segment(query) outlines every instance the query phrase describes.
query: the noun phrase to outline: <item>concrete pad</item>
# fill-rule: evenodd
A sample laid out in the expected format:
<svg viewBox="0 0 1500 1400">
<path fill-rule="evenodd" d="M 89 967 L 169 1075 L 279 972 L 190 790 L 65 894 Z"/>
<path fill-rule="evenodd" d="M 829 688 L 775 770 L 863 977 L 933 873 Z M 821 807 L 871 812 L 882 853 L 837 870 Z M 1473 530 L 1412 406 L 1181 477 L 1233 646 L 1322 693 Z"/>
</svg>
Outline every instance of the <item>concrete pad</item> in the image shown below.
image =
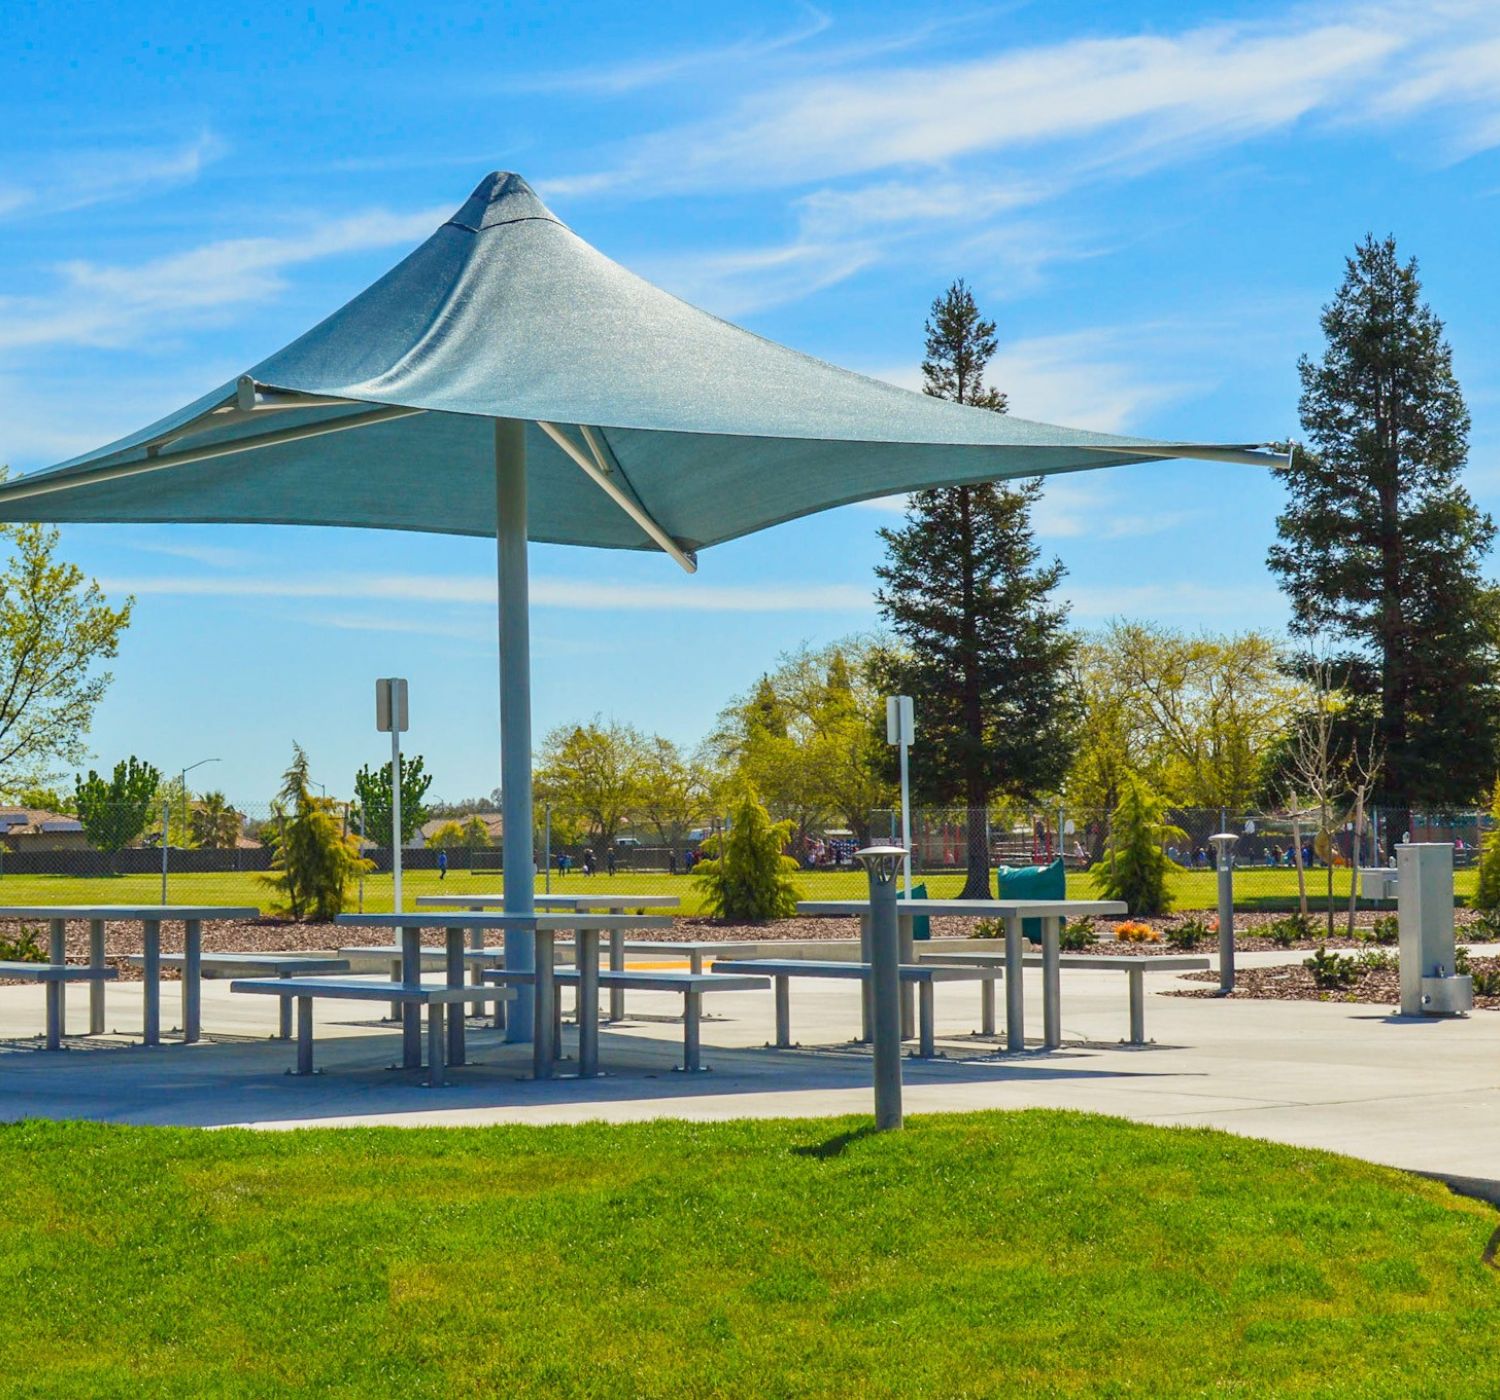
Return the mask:
<svg viewBox="0 0 1500 1400">
<path fill-rule="evenodd" d="M 277 1002 L 231 994 L 225 982 L 204 983 L 202 1020 L 209 1043 L 140 1048 L 141 988 L 137 982 L 109 986 L 106 1024 L 124 1033 L 96 1041 L 76 1036 L 86 1024 L 86 996 L 69 998 L 70 1049 L 57 1054 L 0 1044 L 0 1120 L 34 1116 L 123 1122 L 278 1128 L 342 1124 L 451 1125 L 638 1120 L 662 1115 L 698 1119 L 869 1113 L 871 1106 L 869 1051 L 849 1043 L 859 1030 L 859 993 L 853 983 L 793 981 L 790 1022 L 800 1050 L 769 1051 L 774 1019 L 771 992 L 721 992 L 705 998 L 704 1059 L 712 1073 L 681 1075 L 681 998 L 670 994 L 632 993 L 628 1022 L 600 1028 L 600 1061 L 606 1077 L 582 1082 L 565 1076 L 543 1084 L 529 1080 L 530 1047 L 510 1046 L 476 1019 L 469 1022 L 470 1065 L 451 1070 L 448 1087 L 428 1089 L 419 1071 L 399 1070 L 400 1030 L 378 1018 L 384 1006 L 317 1004 L 317 1077 L 289 1078 L 294 1046 L 273 1039 Z M 1215 1127 L 1266 1139 L 1342 1151 L 1398 1167 L 1491 1178 L 1500 1159 L 1500 1015 L 1480 1011 L 1465 1019 L 1404 1021 L 1379 1007 L 1358 1004 L 1184 999 L 1158 994 L 1178 981 L 1170 974 L 1148 975 L 1147 1047 L 1127 1047 L 1127 988 L 1122 974 L 1072 970 L 1063 973 L 1064 1047 L 1007 1056 L 998 1041 L 977 1037 L 979 990 L 964 983 L 935 989 L 940 1061 L 905 1061 L 905 1108 L 912 1113 L 1043 1106 L 1109 1113 L 1147 1123 Z M 44 999 L 35 987 L 0 987 L 0 1035 L 41 1035 Z M 1025 975 L 1029 1036 L 1040 1043 L 1040 973 Z M 175 1020 L 177 988 L 163 989 L 163 1023 Z M 576 1054 L 576 1029 L 565 1028 L 565 1052 Z"/>
</svg>

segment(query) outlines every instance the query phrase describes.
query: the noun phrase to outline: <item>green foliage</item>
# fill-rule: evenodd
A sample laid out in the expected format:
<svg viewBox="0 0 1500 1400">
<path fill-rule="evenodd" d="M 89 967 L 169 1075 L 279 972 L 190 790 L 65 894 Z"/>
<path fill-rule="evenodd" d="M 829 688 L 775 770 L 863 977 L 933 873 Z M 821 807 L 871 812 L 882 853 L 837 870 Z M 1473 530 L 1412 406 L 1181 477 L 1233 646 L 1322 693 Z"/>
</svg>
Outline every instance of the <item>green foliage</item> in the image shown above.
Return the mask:
<svg viewBox="0 0 1500 1400">
<path fill-rule="evenodd" d="M 589 725 L 565 725 L 552 729 L 544 739 L 534 779 L 536 800 L 553 804 L 553 846 L 567 843 L 566 829 L 570 816 L 578 820 L 601 858 L 642 800 L 647 759 L 647 740 L 635 726 L 613 722 L 606 724 L 597 716 Z"/>
<path fill-rule="evenodd" d="M 1094 929 L 1092 919 L 1087 917 L 1074 920 L 1066 920 L 1061 928 L 1059 940 L 1060 951 L 1077 952 L 1085 951 L 1097 943 L 1097 936 Z"/>
<path fill-rule="evenodd" d="M 1204 920 L 1194 917 L 1168 928 L 1165 932 L 1165 941 L 1171 947 L 1184 951 L 1192 951 L 1217 936 L 1216 930 L 1210 928 Z"/>
<path fill-rule="evenodd" d="M 347 886 L 360 872 L 374 869 L 373 863 L 359 857 L 356 837 L 346 833 L 335 800 L 310 793 L 307 756 L 300 746 L 294 744 L 294 755 L 273 808 L 273 815 L 263 833 L 273 846 L 272 875 L 259 877 L 278 891 L 282 900 L 276 911 L 297 919 L 328 921 L 343 911 Z"/>
<path fill-rule="evenodd" d="M 1399 918 L 1394 915 L 1376 916 L 1370 929 L 1360 931 L 1361 940 L 1385 947 L 1396 945 L 1399 941 Z"/>
<path fill-rule="evenodd" d="M 1482 910 L 1500 912 L 1500 779 L 1497 779 L 1491 793 L 1490 814 L 1494 821 L 1490 831 L 1481 834 L 1481 847 L 1477 889 L 1472 901 L 1473 906 Z"/>
<path fill-rule="evenodd" d="M 427 838 L 426 845 L 428 849 L 456 849 L 464 846 L 464 827 L 455 821 L 447 821 L 440 826 Z"/>
<path fill-rule="evenodd" d="M 97 706 L 112 678 L 96 664 L 116 656 L 120 633 L 129 625 L 133 599 L 111 609 L 96 582 L 86 581 L 81 569 L 55 558 L 59 531 L 39 524 L 0 525 L 0 534 L 11 554 L 0 576 L 0 775 L 9 787 L 37 786 L 46 779 L 49 761 L 81 762 L 86 751 L 84 739 Z"/>
<path fill-rule="evenodd" d="M 1265 936 L 1279 948 L 1290 948 L 1303 941 L 1309 941 L 1316 935 L 1309 917 L 1300 913 L 1294 913 L 1274 921 L 1265 928 Z"/>
<path fill-rule="evenodd" d="M 210 849 L 234 849 L 239 839 L 243 825 L 243 815 L 230 805 L 222 792 L 214 791 L 205 794 L 190 807 L 190 838 L 195 847 Z"/>
<path fill-rule="evenodd" d="M 1291 603 L 1295 631 L 1307 638 L 1325 638 L 1342 651 L 1329 658 L 1353 700 L 1342 719 L 1357 736 L 1374 725 L 1384 768 L 1378 799 L 1384 806 L 1461 805 L 1475 800 L 1477 776 L 1496 772 L 1500 732 L 1494 601 L 1480 566 L 1495 529 L 1462 486 L 1470 422 L 1441 323 L 1423 301 L 1415 261 L 1400 262 L 1394 240 L 1368 237 L 1347 261 L 1345 279 L 1321 317 L 1325 347 L 1320 360 L 1302 357 L 1300 417 L 1310 441 L 1283 474 L 1289 495 L 1269 561 Z"/>
<path fill-rule="evenodd" d="M 911 753 L 911 783 L 918 803 L 960 805 L 980 815 L 995 794 L 1029 798 L 1059 790 L 1073 755 L 1076 725 L 1067 672 L 1077 642 L 1066 627 L 1067 609 L 1051 596 L 1065 573 L 1059 560 L 1043 564 L 1034 540 L 1030 512 L 1041 491 L 1039 481 L 1015 487 L 992 483 L 933 489 L 912 495 L 901 527 L 881 530 L 887 560 L 877 567 L 879 608 L 903 647 L 879 657 L 876 682 L 881 692 L 912 695 L 917 703 L 917 734 Z M 984 373 L 996 346 L 994 323 L 982 319 L 967 288 L 959 281 L 934 302 L 926 328 L 925 391 L 931 395 L 1003 413 L 1005 396 L 984 385 Z M 988 894 L 990 854 L 979 817 L 970 817 L 965 897 Z"/>
<path fill-rule="evenodd" d="M 9 961 L 44 963 L 49 960 L 49 952 L 40 944 L 40 930 L 36 927 L 23 924 L 15 938 L 11 939 L 0 935 L 0 960 Z"/>
<path fill-rule="evenodd" d="M 464 823 L 462 829 L 462 845 L 469 849 L 487 849 L 491 847 L 495 839 L 492 835 L 489 827 L 478 815 L 471 815 Z"/>
<path fill-rule="evenodd" d="M 104 779 L 92 768 L 86 778 L 76 777 L 75 807 L 86 838 L 94 848 L 113 854 L 118 852 L 141 835 L 152 815 L 161 775 L 153 765 L 139 761 L 133 756 L 116 764 L 110 779 Z"/>
<path fill-rule="evenodd" d="M 1320 944 L 1312 956 L 1304 960 L 1303 966 L 1311 972 L 1316 987 L 1322 990 L 1340 990 L 1352 985 L 1358 978 L 1360 969 L 1354 958 L 1336 953 L 1329 953 L 1325 945 Z"/>
<path fill-rule="evenodd" d="M 373 769 L 364 765 L 354 779 L 359 811 L 363 813 L 363 831 L 366 839 L 379 846 L 389 844 L 392 828 L 392 790 L 390 764 L 386 762 Z M 429 815 L 423 801 L 433 779 L 425 773 L 423 756 L 400 756 L 401 792 L 401 839 L 404 846 L 427 819 Z"/>
<path fill-rule="evenodd" d="M 1455 957 L 1453 971 L 1456 975 L 1471 975 L 1472 971 L 1471 957 L 1466 946 L 1458 945 L 1455 949 Z"/>
<path fill-rule="evenodd" d="M 12 794 L 16 805 L 29 809 L 47 811 L 61 815 L 74 814 L 75 800 L 73 795 L 66 795 L 53 787 L 28 786 L 20 789 Z"/>
<path fill-rule="evenodd" d="M 1399 959 L 1386 948 L 1373 948 L 1362 951 L 1357 958 L 1357 964 L 1360 969 L 1368 972 L 1397 970 L 1399 966 Z"/>
<path fill-rule="evenodd" d="M 1484 910 L 1473 920 L 1464 926 L 1463 934 L 1472 941 L 1494 942 L 1500 939 L 1500 910 Z"/>
<path fill-rule="evenodd" d="M 759 921 L 793 916 L 799 894 L 796 878 L 797 862 L 782 853 L 792 833 L 791 821 L 774 822 L 752 787 L 746 786 L 731 811 L 729 831 L 710 837 L 702 846 L 707 857 L 695 869 L 695 882 L 703 893 L 707 912 L 713 917 Z"/>
<path fill-rule="evenodd" d="M 1132 915 L 1147 916 L 1167 913 L 1172 901 L 1166 882 L 1170 863 L 1163 849 L 1168 839 L 1185 839 L 1185 834 L 1166 821 L 1166 804 L 1141 777 L 1128 773 L 1122 778 L 1120 799 L 1113 813 L 1103 856 L 1090 873 L 1100 898 L 1125 901 Z"/>
<path fill-rule="evenodd" d="M 1472 968 L 1469 974 L 1473 980 L 1473 992 L 1475 996 L 1500 997 L 1500 968 Z"/>
</svg>

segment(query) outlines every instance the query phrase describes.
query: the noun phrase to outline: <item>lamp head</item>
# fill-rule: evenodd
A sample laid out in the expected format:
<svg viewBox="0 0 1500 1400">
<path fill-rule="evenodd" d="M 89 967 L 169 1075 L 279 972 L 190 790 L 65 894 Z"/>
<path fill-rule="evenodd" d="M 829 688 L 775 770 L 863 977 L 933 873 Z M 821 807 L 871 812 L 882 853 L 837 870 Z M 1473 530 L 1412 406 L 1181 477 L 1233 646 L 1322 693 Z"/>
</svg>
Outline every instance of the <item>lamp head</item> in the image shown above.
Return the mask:
<svg viewBox="0 0 1500 1400">
<path fill-rule="evenodd" d="M 893 883 L 907 855 L 904 847 L 893 845 L 875 845 L 855 852 L 855 858 L 863 864 L 874 882 L 881 885 Z"/>
</svg>

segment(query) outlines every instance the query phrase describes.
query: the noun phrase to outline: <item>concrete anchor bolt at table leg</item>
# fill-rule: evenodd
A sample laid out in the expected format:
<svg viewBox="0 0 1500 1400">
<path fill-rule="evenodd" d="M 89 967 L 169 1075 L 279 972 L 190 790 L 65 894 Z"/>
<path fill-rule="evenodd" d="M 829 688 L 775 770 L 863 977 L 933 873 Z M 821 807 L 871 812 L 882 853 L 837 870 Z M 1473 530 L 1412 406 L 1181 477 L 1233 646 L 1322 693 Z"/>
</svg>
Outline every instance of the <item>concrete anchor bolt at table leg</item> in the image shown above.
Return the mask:
<svg viewBox="0 0 1500 1400">
<path fill-rule="evenodd" d="M 297 1041 L 295 1074 L 301 1076 L 314 1074 L 313 1045 L 313 999 L 309 997 L 297 997 Z"/>
<path fill-rule="evenodd" d="M 427 1025 L 428 1086 L 434 1088 L 443 1087 L 445 1080 L 444 1073 L 445 1009 L 443 1003 L 433 1001 L 428 1004 Z M 455 1005 L 460 1014 L 455 1019 L 461 1021 L 461 1005 Z"/>
<path fill-rule="evenodd" d="M 1129 989 L 1130 1045 L 1145 1045 L 1144 1016 L 1144 969 L 1140 967 L 1133 967 L 1128 970 Z"/>
<path fill-rule="evenodd" d="M 160 921 L 144 921 L 143 930 L 143 1045 L 153 1047 L 160 1045 Z"/>
<path fill-rule="evenodd" d="M 89 993 L 90 1014 L 89 1019 L 89 1034 L 94 1035 L 103 1034 L 105 1027 L 105 983 L 101 979 L 90 982 Z M 105 921 L 96 919 L 89 922 L 90 966 L 96 969 L 105 967 Z"/>
<path fill-rule="evenodd" d="M 185 921 L 184 954 L 181 995 L 182 1000 L 183 1039 L 185 1043 L 197 1043 L 201 1037 L 201 957 L 202 949 L 201 922 L 196 920 Z"/>
<path fill-rule="evenodd" d="M 49 961 L 55 965 L 66 964 L 66 925 L 62 919 L 49 920 Z M 60 1034 L 66 1034 L 66 988 L 64 983 L 57 982 L 60 1030 Z"/>
</svg>

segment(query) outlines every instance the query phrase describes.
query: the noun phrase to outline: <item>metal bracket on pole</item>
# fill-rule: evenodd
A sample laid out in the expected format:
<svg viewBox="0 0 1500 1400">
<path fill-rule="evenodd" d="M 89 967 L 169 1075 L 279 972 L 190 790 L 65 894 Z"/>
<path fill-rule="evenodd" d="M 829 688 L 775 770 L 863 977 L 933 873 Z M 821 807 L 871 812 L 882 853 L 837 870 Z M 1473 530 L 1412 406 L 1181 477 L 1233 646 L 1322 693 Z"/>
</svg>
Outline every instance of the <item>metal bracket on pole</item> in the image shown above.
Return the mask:
<svg viewBox="0 0 1500 1400">
<path fill-rule="evenodd" d="M 688 573 L 696 573 L 697 565 L 696 555 L 686 550 L 628 493 L 619 485 L 591 430 L 586 427 L 580 428 L 590 449 L 588 455 L 559 427 L 547 421 L 537 420 L 537 424 L 653 541 Z"/>
</svg>

